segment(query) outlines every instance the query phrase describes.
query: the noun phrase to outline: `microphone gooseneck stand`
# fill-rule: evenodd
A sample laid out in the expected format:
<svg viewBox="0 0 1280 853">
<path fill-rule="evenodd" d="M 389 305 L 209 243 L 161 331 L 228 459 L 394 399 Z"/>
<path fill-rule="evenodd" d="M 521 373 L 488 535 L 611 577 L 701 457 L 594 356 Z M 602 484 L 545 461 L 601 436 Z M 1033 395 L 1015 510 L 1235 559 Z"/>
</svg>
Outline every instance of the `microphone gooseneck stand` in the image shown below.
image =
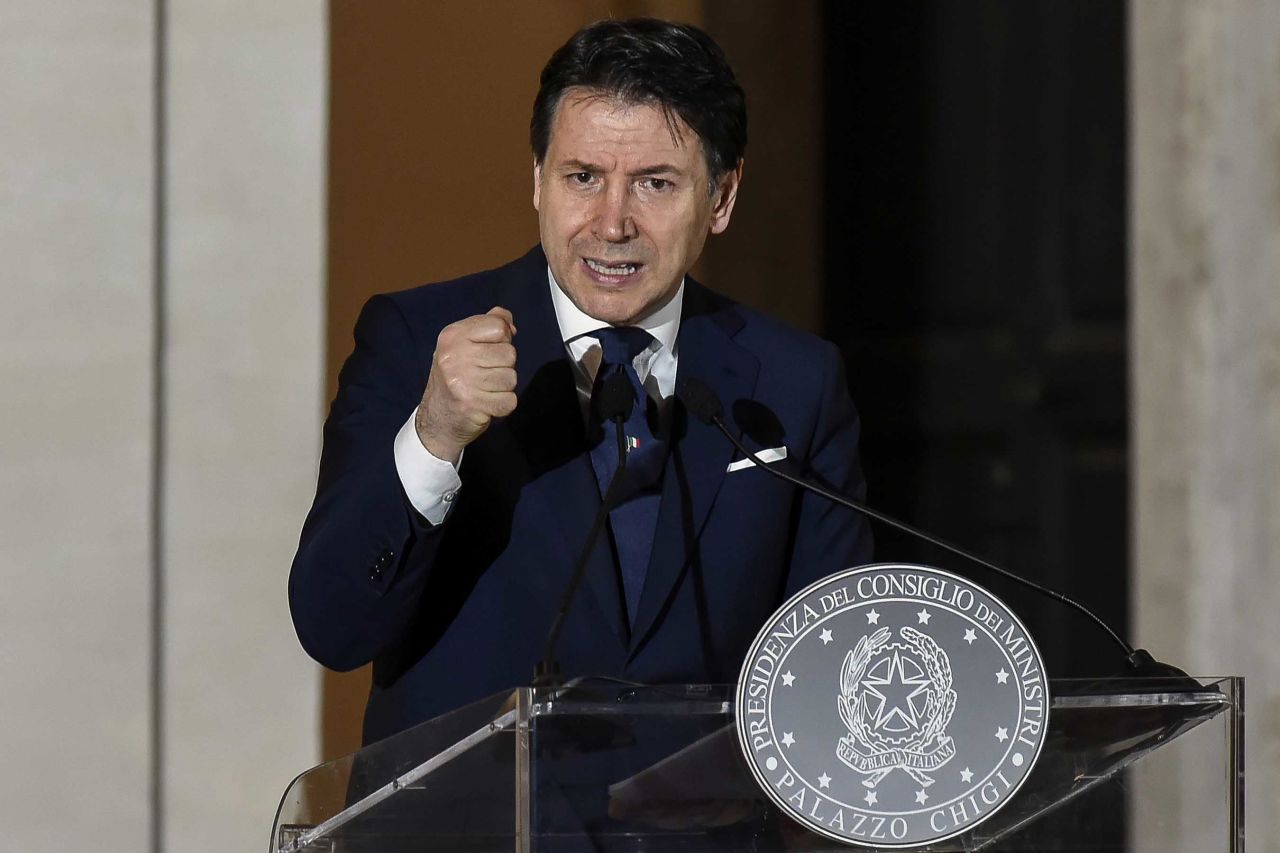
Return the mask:
<svg viewBox="0 0 1280 853">
<path fill-rule="evenodd" d="M 1134 649 L 1098 616 L 1085 606 L 1063 594 L 1035 583 L 957 546 L 811 481 L 788 473 L 765 462 L 743 444 L 728 428 L 723 419 L 724 410 L 721 401 L 711 388 L 697 378 L 683 377 L 677 384 L 676 394 L 688 411 L 704 423 L 716 426 L 736 448 L 756 465 L 772 475 L 959 556 L 1067 606 L 1086 616 L 1123 650 L 1127 677 L 1153 676 L 1180 680 L 1189 678 L 1185 672 L 1169 664 L 1156 661 L 1146 649 Z"/>
<path fill-rule="evenodd" d="M 557 686 L 561 680 L 559 666 L 555 659 L 555 652 L 566 617 L 578 588 L 583 580 L 590 555 L 601 535 L 622 483 L 626 465 L 627 450 L 624 424 L 635 403 L 635 392 L 625 375 L 615 374 L 606 377 L 592 402 L 593 410 L 603 423 L 613 422 L 619 463 L 607 486 L 587 537 L 575 563 L 573 572 L 544 644 L 543 656 L 535 668 L 533 683 L 534 687 Z"/>
</svg>

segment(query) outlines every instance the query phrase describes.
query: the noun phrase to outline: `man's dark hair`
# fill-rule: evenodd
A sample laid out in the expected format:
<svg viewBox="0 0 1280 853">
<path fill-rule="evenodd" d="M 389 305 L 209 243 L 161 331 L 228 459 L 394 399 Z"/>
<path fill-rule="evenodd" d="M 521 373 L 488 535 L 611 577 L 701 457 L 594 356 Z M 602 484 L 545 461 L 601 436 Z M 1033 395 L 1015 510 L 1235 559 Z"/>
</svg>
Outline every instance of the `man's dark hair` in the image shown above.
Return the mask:
<svg viewBox="0 0 1280 853">
<path fill-rule="evenodd" d="M 646 18 L 598 21 L 581 29 L 554 53 L 542 71 L 531 122 L 531 141 L 536 163 L 542 163 L 546 155 L 555 113 L 566 90 L 577 87 L 630 104 L 653 105 L 661 110 L 674 133 L 676 116 L 699 136 L 713 186 L 742 159 L 747 140 L 746 99 L 721 48 L 703 31 L 693 26 Z"/>
</svg>

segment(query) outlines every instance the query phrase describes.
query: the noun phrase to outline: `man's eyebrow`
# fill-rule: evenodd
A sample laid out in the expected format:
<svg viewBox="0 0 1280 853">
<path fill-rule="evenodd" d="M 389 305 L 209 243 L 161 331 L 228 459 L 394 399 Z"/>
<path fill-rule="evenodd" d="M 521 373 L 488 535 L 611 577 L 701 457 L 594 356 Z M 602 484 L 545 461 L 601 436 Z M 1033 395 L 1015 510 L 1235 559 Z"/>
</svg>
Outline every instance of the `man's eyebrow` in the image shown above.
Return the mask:
<svg viewBox="0 0 1280 853">
<path fill-rule="evenodd" d="M 606 170 L 601 165 L 575 159 L 568 159 L 558 162 L 558 168 L 585 172 L 597 173 Z"/>
<path fill-rule="evenodd" d="M 637 169 L 628 173 L 628 177 L 640 177 L 661 174 L 667 174 L 684 175 L 683 170 L 673 164 L 665 163 L 660 163 Z M 603 165 L 572 158 L 558 162 L 558 168 L 574 172 L 582 172 L 599 173 L 608 171 Z"/>
<path fill-rule="evenodd" d="M 661 174 L 669 174 L 684 175 L 683 170 L 672 164 L 662 163 L 644 167 L 627 174 L 632 177 L 636 177 Z"/>
</svg>

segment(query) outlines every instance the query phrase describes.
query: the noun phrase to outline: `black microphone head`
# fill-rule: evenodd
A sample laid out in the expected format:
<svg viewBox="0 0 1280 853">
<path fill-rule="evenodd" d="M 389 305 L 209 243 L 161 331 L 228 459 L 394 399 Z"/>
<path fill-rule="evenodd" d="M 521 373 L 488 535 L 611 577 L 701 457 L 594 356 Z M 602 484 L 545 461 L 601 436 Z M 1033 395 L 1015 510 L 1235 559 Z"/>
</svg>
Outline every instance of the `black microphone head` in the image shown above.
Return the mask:
<svg viewBox="0 0 1280 853">
<path fill-rule="evenodd" d="M 705 383 L 695 377 L 679 377 L 676 386 L 676 395 L 693 415 L 704 423 L 711 424 L 723 416 L 723 405 L 714 391 Z"/>
<path fill-rule="evenodd" d="M 780 446 L 786 443 L 785 429 L 777 415 L 767 406 L 755 400 L 747 398 L 741 398 L 733 401 L 730 408 L 734 422 L 744 435 L 752 439 L 758 446 L 763 448 Z"/>
<path fill-rule="evenodd" d="M 598 417 L 603 421 L 626 420 L 634 407 L 636 397 L 632 384 L 623 373 L 613 373 L 605 378 L 592 400 L 592 404 Z"/>
</svg>

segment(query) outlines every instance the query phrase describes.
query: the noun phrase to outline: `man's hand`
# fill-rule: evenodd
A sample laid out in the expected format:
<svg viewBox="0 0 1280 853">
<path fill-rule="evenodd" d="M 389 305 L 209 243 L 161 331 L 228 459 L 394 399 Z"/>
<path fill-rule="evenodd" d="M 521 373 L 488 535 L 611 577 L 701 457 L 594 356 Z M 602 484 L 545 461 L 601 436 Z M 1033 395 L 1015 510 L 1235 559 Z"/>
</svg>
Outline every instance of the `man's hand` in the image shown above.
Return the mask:
<svg viewBox="0 0 1280 853">
<path fill-rule="evenodd" d="M 512 339 L 516 332 L 511 313 L 503 307 L 494 307 L 485 314 L 469 317 L 446 326 L 439 335 L 427 384 L 415 418 L 416 431 L 425 448 L 438 458 L 456 465 L 464 448 L 484 432 L 493 418 L 509 415 L 516 407 L 516 355 Z"/>
</svg>

